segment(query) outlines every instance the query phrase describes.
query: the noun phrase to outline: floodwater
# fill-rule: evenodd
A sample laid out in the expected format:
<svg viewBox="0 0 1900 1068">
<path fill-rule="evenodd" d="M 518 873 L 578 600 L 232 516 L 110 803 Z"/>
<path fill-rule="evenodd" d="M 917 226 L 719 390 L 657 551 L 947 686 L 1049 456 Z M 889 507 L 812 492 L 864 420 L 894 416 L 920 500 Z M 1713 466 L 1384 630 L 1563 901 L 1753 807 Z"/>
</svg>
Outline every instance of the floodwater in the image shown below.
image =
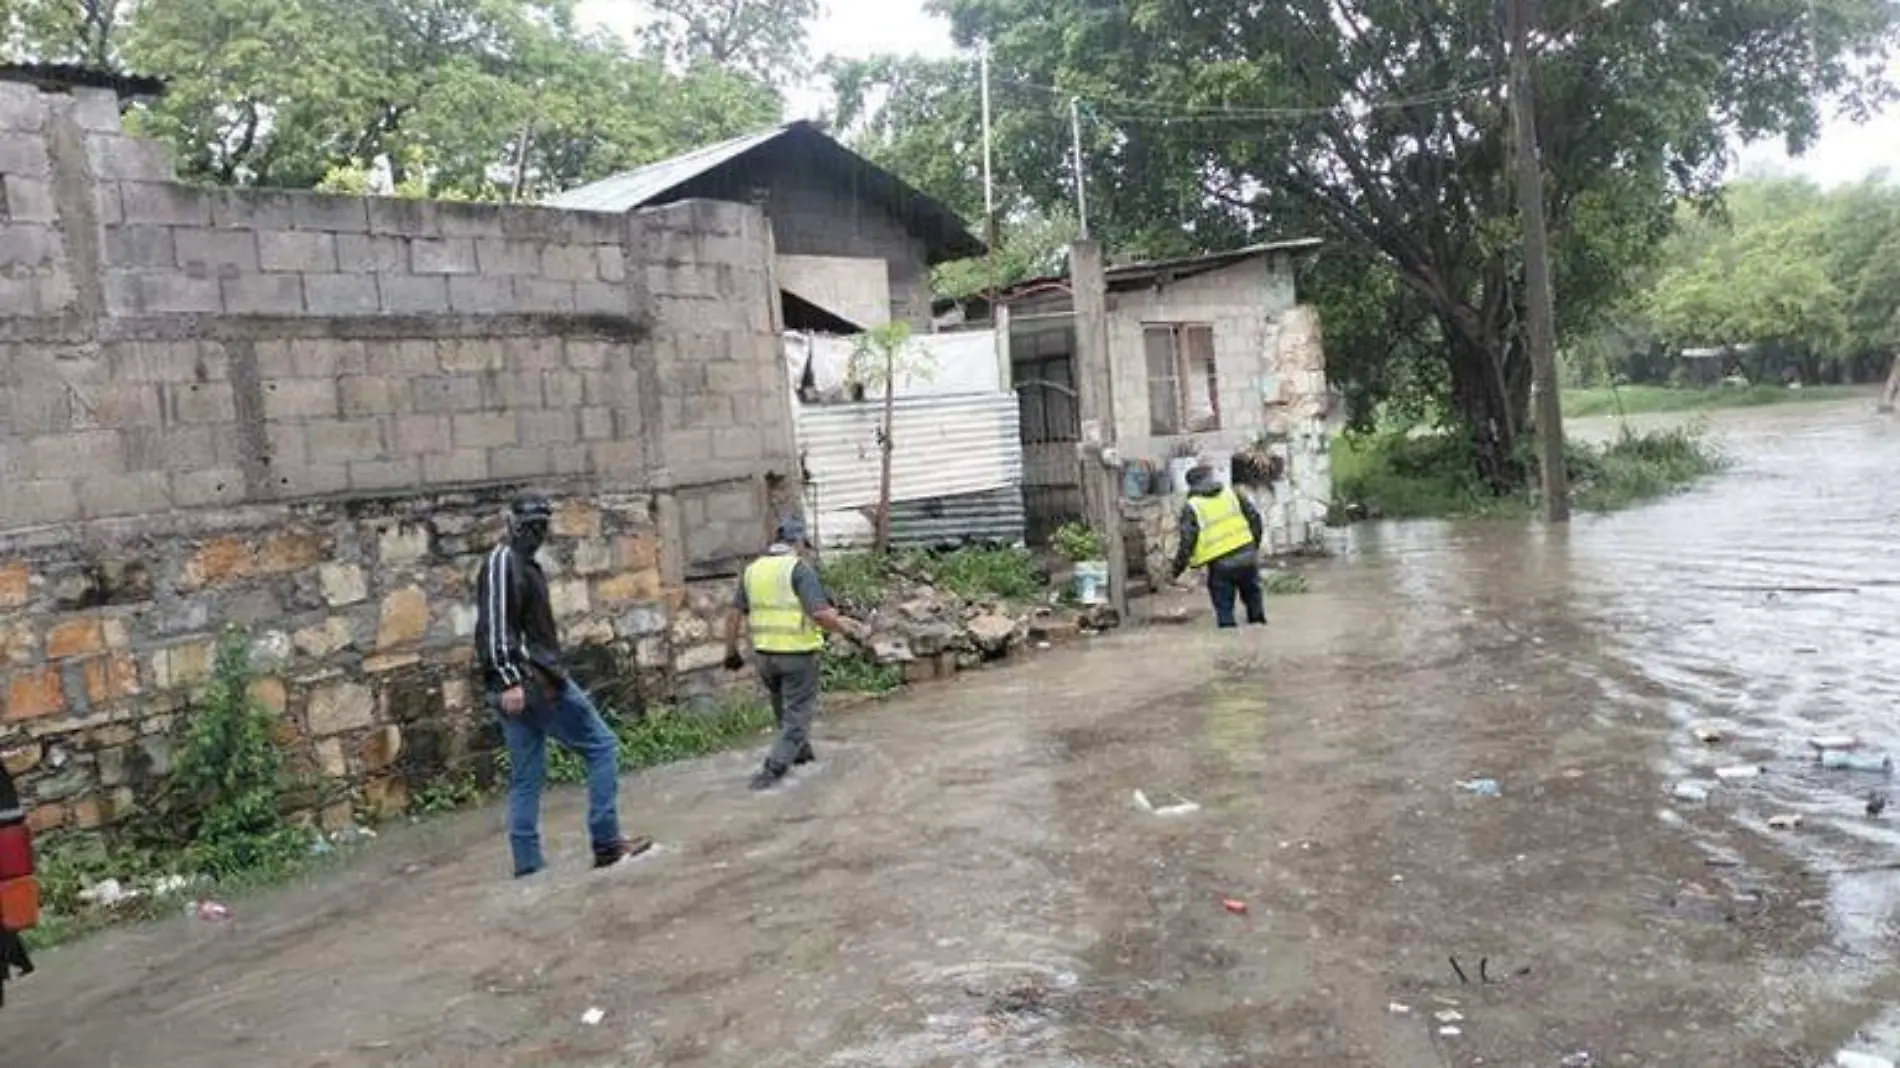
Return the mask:
<svg viewBox="0 0 1900 1068">
<path fill-rule="evenodd" d="M 1715 420 L 1736 467 L 1692 494 L 1554 531 L 1518 523 L 1376 525 L 1354 529 L 1303 596 L 1272 601 L 1273 626 L 1218 634 L 1205 622 L 1141 627 L 824 719 L 817 765 L 772 797 L 742 789 L 756 752 L 726 754 L 629 778 L 622 792 L 627 822 L 663 843 L 655 856 L 611 873 L 588 872 L 572 794 L 549 805 L 554 870 L 514 884 L 494 810 L 392 833 L 347 873 L 235 905 L 232 923 L 171 920 L 50 954 L 0 1011 L 0 1066 L 195 1068 L 586 1065 L 883 1068 L 1583 1065 L 1814 1068 L 1843 1047 L 1877 1051 L 1900 1036 L 1900 982 L 1890 932 L 1900 881 L 1894 833 L 1862 812 L 1880 777 L 1818 770 L 1804 739 L 1846 732 L 1900 753 L 1895 722 L 1900 426 L 1873 417 L 1867 404 L 1754 410 Z M 1168 817 L 1139 810 L 1134 790 L 1200 810 Z M 1706 803 L 1672 801 L 1681 780 L 1708 783 Z M 1717 781 L 1716 767 L 1763 766 L 1748 780 Z M 1502 795 L 1478 796 L 1460 783 L 1495 778 Z M 1797 812 L 1801 829 L 1768 830 L 1769 818 Z"/>
</svg>

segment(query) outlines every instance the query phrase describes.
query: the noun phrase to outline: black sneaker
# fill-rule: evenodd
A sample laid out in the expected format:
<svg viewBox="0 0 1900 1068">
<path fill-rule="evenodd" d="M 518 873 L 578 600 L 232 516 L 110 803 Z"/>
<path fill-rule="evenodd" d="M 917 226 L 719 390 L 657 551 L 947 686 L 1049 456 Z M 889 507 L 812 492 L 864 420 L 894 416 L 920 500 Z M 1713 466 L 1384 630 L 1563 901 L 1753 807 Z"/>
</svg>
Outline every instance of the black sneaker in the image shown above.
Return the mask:
<svg viewBox="0 0 1900 1068">
<path fill-rule="evenodd" d="M 808 742 L 799 752 L 793 761 L 794 765 L 806 765 L 815 762 L 815 754 L 811 745 Z"/>
<path fill-rule="evenodd" d="M 653 839 L 646 837 L 625 838 L 609 849 L 595 851 L 593 867 L 597 869 L 612 866 L 628 858 L 639 856 L 649 851 L 654 845 Z"/>
<path fill-rule="evenodd" d="M 752 791 L 766 791 L 774 788 L 779 785 L 786 773 L 785 768 L 767 765 L 754 775 L 749 784 Z"/>
</svg>

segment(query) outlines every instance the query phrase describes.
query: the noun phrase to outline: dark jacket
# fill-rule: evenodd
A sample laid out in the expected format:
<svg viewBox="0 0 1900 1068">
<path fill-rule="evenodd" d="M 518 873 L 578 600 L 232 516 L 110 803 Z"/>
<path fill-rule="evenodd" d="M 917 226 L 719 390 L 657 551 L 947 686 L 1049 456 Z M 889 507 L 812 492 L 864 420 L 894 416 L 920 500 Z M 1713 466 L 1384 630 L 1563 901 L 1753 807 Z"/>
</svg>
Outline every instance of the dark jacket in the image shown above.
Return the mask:
<svg viewBox="0 0 1900 1068">
<path fill-rule="evenodd" d="M 1262 517 L 1247 496 L 1236 492 L 1242 511 L 1252 533 L 1253 543 L 1211 562 L 1210 568 L 1253 566 L 1257 564 L 1258 546 L 1262 543 L 1264 526 Z M 1173 576 L 1178 577 L 1187 570 L 1200 533 L 1197 515 L 1191 505 L 1184 505 L 1179 517 L 1179 541 L 1173 564 Z M 1209 497 L 1218 495 L 1225 487 L 1215 483 L 1190 492 L 1192 496 Z"/>
<path fill-rule="evenodd" d="M 490 552 L 483 564 L 476 583 L 477 604 L 476 651 L 489 692 L 504 691 L 526 681 L 530 666 L 541 668 L 556 681 L 565 679 L 557 628 L 553 616 L 545 574 L 536 561 L 503 542 Z"/>
</svg>

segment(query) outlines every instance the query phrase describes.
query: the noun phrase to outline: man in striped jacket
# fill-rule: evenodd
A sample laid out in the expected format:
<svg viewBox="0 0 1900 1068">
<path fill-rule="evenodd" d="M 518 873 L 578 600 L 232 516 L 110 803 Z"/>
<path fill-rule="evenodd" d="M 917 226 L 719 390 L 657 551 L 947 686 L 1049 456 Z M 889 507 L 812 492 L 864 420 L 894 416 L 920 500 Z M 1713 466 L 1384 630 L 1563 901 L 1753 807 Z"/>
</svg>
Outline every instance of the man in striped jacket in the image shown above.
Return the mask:
<svg viewBox="0 0 1900 1068">
<path fill-rule="evenodd" d="M 508 537 L 486 557 L 477 580 L 477 619 L 475 638 L 489 706 L 499 717 L 512 766 L 508 821 L 515 876 L 533 875 L 545 866 L 539 831 L 539 805 L 547 768 L 546 742 L 551 737 L 585 762 L 588 800 L 587 822 L 596 868 L 610 866 L 651 849 L 651 838 L 622 838 L 617 812 L 618 742 L 587 694 L 564 670 L 547 580 L 535 557 L 548 533 L 553 508 L 545 497 L 527 494 L 513 502 L 508 515 Z"/>
</svg>

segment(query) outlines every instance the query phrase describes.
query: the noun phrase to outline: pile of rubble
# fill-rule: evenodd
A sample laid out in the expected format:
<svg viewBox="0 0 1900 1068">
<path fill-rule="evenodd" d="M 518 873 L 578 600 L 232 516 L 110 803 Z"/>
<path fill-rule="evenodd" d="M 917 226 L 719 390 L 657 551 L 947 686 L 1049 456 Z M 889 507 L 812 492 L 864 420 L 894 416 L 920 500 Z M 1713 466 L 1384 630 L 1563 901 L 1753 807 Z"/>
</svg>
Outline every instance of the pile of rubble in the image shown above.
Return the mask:
<svg viewBox="0 0 1900 1068">
<path fill-rule="evenodd" d="M 861 617 L 873 628 L 870 648 L 879 663 L 903 664 L 907 683 L 943 678 L 990 661 L 1002 660 L 1028 649 L 1043 648 L 1118 625 L 1119 620 L 1110 606 L 1065 606 L 1053 597 L 1043 604 L 1018 604 L 995 599 L 968 600 L 929 584 L 907 584 L 899 582 L 881 605 Z"/>
</svg>

